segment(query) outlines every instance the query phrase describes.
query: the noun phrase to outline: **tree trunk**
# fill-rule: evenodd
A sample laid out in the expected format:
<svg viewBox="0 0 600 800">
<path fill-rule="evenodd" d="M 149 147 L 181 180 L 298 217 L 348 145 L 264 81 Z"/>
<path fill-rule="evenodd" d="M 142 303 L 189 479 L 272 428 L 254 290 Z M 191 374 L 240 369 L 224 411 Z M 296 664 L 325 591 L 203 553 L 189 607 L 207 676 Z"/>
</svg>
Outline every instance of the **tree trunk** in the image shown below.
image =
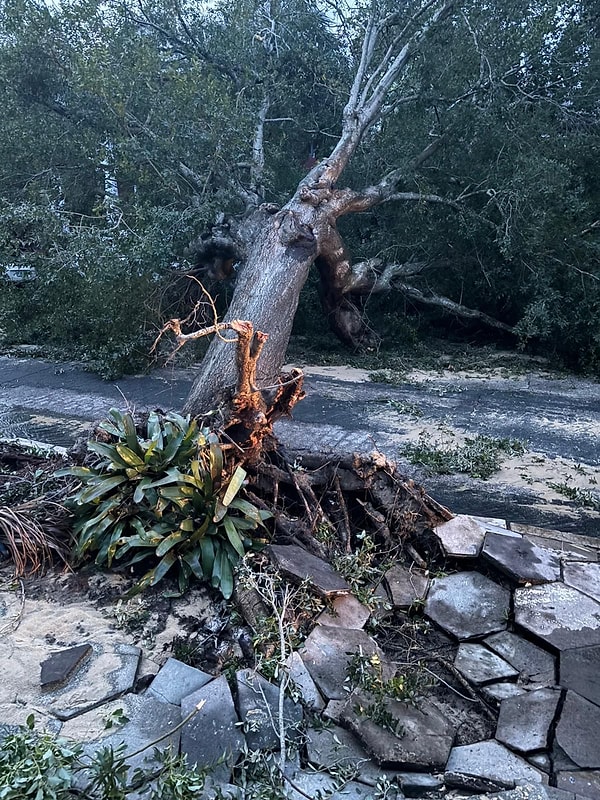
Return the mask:
<svg viewBox="0 0 600 800">
<path fill-rule="evenodd" d="M 253 240 L 248 250 L 248 258 L 237 280 L 234 296 L 224 321 L 242 318 L 250 320 L 256 329 L 269 334 L 258 364 L 257 379 L 261 388 L 275 384 L 283 363 L 301 290 L 317 252 L 317 239 L 313 231 L 315 220 L 315 209 L 294 199 L 285 208 L 272 216 L 263 209 L 257 211 L 248 230 L 252 230 Z M 228 400 L 237 380 L 235 347 L 225 341 L 226 337 L 216 336 L 211 343 L 184 407 L 185 412 L 196 416 L 208 412 L 220 401 Z"/>
</svg>

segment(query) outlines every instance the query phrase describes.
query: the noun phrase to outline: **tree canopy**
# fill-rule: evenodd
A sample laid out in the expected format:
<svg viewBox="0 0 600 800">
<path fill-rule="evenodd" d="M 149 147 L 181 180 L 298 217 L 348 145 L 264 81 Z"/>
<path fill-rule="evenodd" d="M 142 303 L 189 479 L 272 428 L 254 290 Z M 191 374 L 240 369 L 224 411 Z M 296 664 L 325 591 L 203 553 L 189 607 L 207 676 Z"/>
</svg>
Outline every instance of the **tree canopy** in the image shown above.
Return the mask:
<svg viewBox="0 0 600 800">
<path fill-rule="evenodd" d="M 421 2 L 336 3 L 334 0 L 235 0 L 234 2 L 199 3 L 178 0 L 36 2 L 35 0 L 3 0 L 0 19 L 0 92 L 5 113 L 0 117 L 0 259 L 36 267 L 37 281 L 17 287 L 8 285 L 0 301 L 0 333 L 9 341 L 84 342 L 86 353 L 105 373 L 143 359 L 162 317 L 181 312 L 180 293 L 169 289 L 178 273 L 194 269 L 201 280 L 235 280 L 234 264 L 243 264 L 243 232 L 251 211 L 265 204 L 284 207 L 304 177 L 329 157 L 348 132 L 352 99 L 372 110 L 342 172 L 334 179 L 356 194 L 355 201 L 338 219 L 349 257 L 340 296 L 328 302 L 368 313 L 374 295 L 393 290 L 390 314 L 429 308 L 453 315 L 474 308 L 478 313 L 469 324 L 499 321 L 519 341 L 596 371 L 600 364 L 599 67 L 598 23 L 591 3 Z M 332 259 L 316 259 L 326 306 L 333 281 Z M 365 63 L 365 41 L 372 37 L 372 61 Z M 408 51 L 396 50 L 398 36 L 407 35 Z M 376 35 L 372 20 L 387 21 Z M 363 335 L 347 338 L 354 347 Z M 220 235 L 226 246 L 214 249 Z"/>
</svg>

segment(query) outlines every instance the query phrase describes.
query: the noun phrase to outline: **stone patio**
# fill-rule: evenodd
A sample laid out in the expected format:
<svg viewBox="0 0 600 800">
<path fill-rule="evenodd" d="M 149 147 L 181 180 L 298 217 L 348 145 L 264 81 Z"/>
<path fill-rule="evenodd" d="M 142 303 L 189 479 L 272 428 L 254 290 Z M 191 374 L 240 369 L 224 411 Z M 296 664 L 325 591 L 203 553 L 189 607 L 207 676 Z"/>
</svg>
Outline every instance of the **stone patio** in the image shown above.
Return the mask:
<svg viewBox="0 0 600 800">
<path fill-rule="evenodd" d="M 402 666 L 389 659 L 366 629 L 370 612 L 351 595 L 348 585 L 323 562 L 298 555 L 294 546 L 272 548 L 272 560 L 297 581 L 308 579 L 317 594 L 331 598 L 330 610 L 320 616 L 302 648 L 288 661 L 301 704 L 286 698 L 283 707 L 288 738 L 297 742 L 298 755 L 289 757 L 285 783 L 290 799 L 322 794 L 335 800 L 376 797 L 376 784 L 387 781 L 389 798 L 485 795 L 490 800 L 600 800 L 600 541 L 578 537 L 575 542 L 540 529 L 512 530 L 503 520 L 457 517 L 433 531 L 447 559 L 447 574 L 433 577 L 410 563 L 394 566 L 384 577 L 391 615 L 405 619 L 409 614 L 431 624 L 456 653 L 452 667 L 457 679 L 454 707 L 427 689 L 410 700 L 379 698 L 349 679 L 349 667 L 357 657 L 376 666 L 384 682 L 402 673 Z M 135 767 L 152 760 L 152 751 L 138 752 L 149 743 L 181 750 L 192 764 L 213 769 L 211 797 L 219 787 L 235 796 L 244 797 L 231 783 L 235 764 L 245 750 L 279 750 L 279 688 L 248 668 L 230 675 L 206 673 L 171 658 L 157 666 L 113 628 L 89 638 L 85 620 L 62 642 L 49 645 L 54 619 L 26 601 L 20 612 L 14 591 L 0 591 L 0 737 L 34 712 L 41 727 L 84 743 L 88 752 L 102 745 L 124 743 Z M 464 743 L 464 723 L 477 709 L 483 719 L 480 738 Z M 107 730 L 106 720 L 120 710 L 124 724 Z M 139 681 L 140 663 L 148 679 Z M 338 778 L 343 766 L 346 783 Z"/>
</svg>

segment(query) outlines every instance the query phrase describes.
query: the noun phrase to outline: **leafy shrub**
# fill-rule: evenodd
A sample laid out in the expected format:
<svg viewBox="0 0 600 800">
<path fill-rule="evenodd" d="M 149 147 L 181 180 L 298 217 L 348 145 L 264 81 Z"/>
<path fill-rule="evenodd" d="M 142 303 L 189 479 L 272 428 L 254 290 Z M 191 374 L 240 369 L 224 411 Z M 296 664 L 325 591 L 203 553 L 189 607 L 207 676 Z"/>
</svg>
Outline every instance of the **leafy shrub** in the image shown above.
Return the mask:
<svg viewBox="0 0 600 800">
<path fill-rule="evenodd" d="M 446 445 L 431 440 L 427 435 L 422 434 L 416 444 L 406 445 L 404 453 L 411 463 L 424 467 L 431 474 L 444 474 L 463 473 L 475 478 L 486 480 L 499 470 L 503 457 L 524 454 L 525 446 L 517 440 L 501 439 L 480 435 L 465 439 L 464 444 Z"/>
<path fill-rule="evenodd" d="M 88 442 L 88 449 L 100 458 L 95 467 L 74 467 L 57 473 L 75 475 L 84 485 L 73 497 L 77 518 L 74 528 L 77 541 L 76 554 L 79 559 L 96 552 L 96 564 L 110 566 L 117 560 L 128 566 L 149 559 L 159 560 L 137 583 L 134 592 L 156 585 L 173 567 L 177 567 L 180 592 L 185 591 L 191 577 L 209 580 L 227 599 L 233 592 L 233 569 L 238 559 L 258 541 L 251 536 L 269 515 L 239 496 L 247 473 L 239 466 L 229 476 L 224 464 L 223 451 L 216 435 L 199 429 L 196 423 L 173 413 L 162 417 L 153 412 L 148 416 L 145 438 L 138 437 L 132 416 L 113 409 L 101 427 L 112 442 Z"/>
</svg>

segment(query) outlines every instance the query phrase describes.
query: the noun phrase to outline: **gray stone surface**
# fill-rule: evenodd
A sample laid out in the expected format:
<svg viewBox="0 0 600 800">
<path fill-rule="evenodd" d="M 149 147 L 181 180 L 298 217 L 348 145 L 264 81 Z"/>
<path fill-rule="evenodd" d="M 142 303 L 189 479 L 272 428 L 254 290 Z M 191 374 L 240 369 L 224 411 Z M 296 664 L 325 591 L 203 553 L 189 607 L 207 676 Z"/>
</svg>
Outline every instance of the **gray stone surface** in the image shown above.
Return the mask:
<svg viewBox="0 0 600 800">
<path fill-rule="evenodd" d="M 481 687 L 481 692 L 486 699 L 498 703 L 505 699 L 518 696 L 525 694 L 526 690 L 514 683 L 510 682 L 498 682 Z"/>
<path fill-rule="evenodd" d="M 557 787 L 564 790 L 574 792 L 576 796 L 590 798 L 593 800 L 600 800 L 600 771 L 583 771 L 559 771 L 556 776 L 557 780 Z"/>
<path fill-rule="evenodd" d="M 461 774 L 499 783 L 508 788 L 518 785 L 529 784 L 548 783 L 545 775 L 495 740 L 487 740 L 471 745 L 466 745 L 453 748 L 446 766 L 446 772 L 452 773 L 456 775 Z"/>
<path fill-rule="evenodd" d="M 478 685 L 498 681 L 505 679 L 515 678 L 518 674 L 517 670 L 495 653 L 483 645 L 467 643 L 461 643 L 456 654 L 454 665 L 461 674 L 471 682 Z"/>
<path fill-rule="evenodd" d="M 182 700 L 181 715 L 184 719 L 196 706 L 204 700 L 205 704 L 197 714 L 181 729 L 181 752 L 187 755 L 189 764 L 202 768 L 214 765 L 224 756 L 224 761 L 213 772 L 215 779 L 229 781 L 231 766 L 237 760 L 244 746 L 244 737 L 238 725 L 239 720 L 233 701 L 230 689 L 225 676 L 220 676 Z"/>
<path fill-rule="evenodd" d="M 392 601 L 394 607 L 403 610 L 410 608 L 415 602 L 419 602 L 425 600 L 429 585 L 429 578 L 420 569 L 409 569 L 401 565 L 396 565 L 386 572 L 384 576 L 387 583 Z"/>
<path fill-rule="evenodd" d="M 119 696 L 133 688 L 141 656 L 140 648 L 127 644 L 117 644 L 107 647 L 89 657 L 64 688 L 48 692 L 49 706 L 48 710 L 59 719 L 66 720 L 90 710 Z"/>
<path fill-rule="evenodd" d="M 319 595 L 326 597 L 350 592 L 350 588 L 347 582 L 337 573 L 333 569 L 329 563 L 309 553 L 304 549 L 296 545 L 271 545 L 268 550 L 275 564 L 283 573 L 300 582 L 307 581 Z"/>
<path fill-rule="evenodd" d="M 550 549 L 540 547 L 534 544 L 525 537 L 517 540 L 498 533 L 488 532 L 485 536 L 482 552 L 483 558 L 517 582 L 521 584 L 530 583 L 541 583 L 559 580 L 561 576 L 559 559 L 556 553 Z"/>
<path fill-rule="evenodd" d="M 539 687 L 554 685 L 556 680 L 555 671 L 555 659 L 554 655 L 520 636 L 508 631 L 502 631 L 485 638 L 485 644 L 497 653 L 519 671 L 520 682 L 527 683 L 532 683 Z"/>
<path fill-rule="evenodd" d="M 199 689 L 214 678 L 210 675 L 179 661 L 174 658 L 169 658 L 154 679 L 148 689 L 148 693 L 154 696 L 161 701 L 179 705 L 183 698 Z"/>
<path fill-rule="evenodd" d="M 52 653 L 50 657 L 41 663 L 41 672 L 40 683 L 43 691 L 48 691 L 63 686 L 75 671 L 86 659 L 92 655 L 94 648 L 88 643 Z"/>
<path fill-rule="evenodd" d="M 527 756 L 527 760 L 534 766 L 547 774 L 551 773 L 553 770 L 553 766 L 552 761 L 548 753 L 544 752 L 542 753 L 532 753 Z"/>
<path fill-rule="evenodd" d="M 443 629 L 451 633 L 460 640 L 486 635 L 506 628 L 510 605 L 510 592 L 478 572 L 463 572 L 434 580 L 429 591 L 424 612 Z"/>
<path fill-rule="evenodd" d="M 556 743 L 579 768 L 600 770 L 600 707 L 592 703 L 569 689 L 567 693 L 556 730 Z"/>
<path fill-rule="evenodd" d="M 441 777 L 426 773 L 415 773 L 405 772 L 396 774 L 396 779 L 400 787 L 403 794 L 407 797 L 420 797 L 427 794 L 440 791 L 444 785 L 443 779 Z"/>
<path fill-rule="evenodd" d="M 333 598 L 331 604 L 331 609 L 327 609 L 321 613 L 317 619 L 317 624 L 333 627 L 338 627 L 352 629 L 363 629 L 369 618 L 371 613 L 369 609 L 365 606 L 351 594 L 344 594 Z"/>
<path fill-rule="evenodd" d="M 495 738 L 517 752 L 528 753 L 538 750 L 543 750 L 547 748 L 550 729 L 555 716 L 561 692 L 551 689 L 544 688 L 502 701 L 500 708 Z"/>
<path fill-rule="evenodd" d="M 487 794 L 480 797 L 479 800 L 575 800 L 575 795 L 571 792 L 566 792 L 556 788 L 544 785 L 536 785 L 528 784 L 526 785 L 518 786 L 511 790 L 507 790 L 491 794 Z"/>
<path fill-rule="evenodd" d="M 587 645 L 600 644 L 600 604 L 577 590 L 559 582 L 524 588 L 517 588 L 514 593 L 514 602 L 515 622 L 526 630 L 560 650 Z"/>
<path fill-rule="evenodd" d="M 564 688 L 571 689 L 592 702 L 600 706 L 600 645 L 592 645 L 594 646 L 575 648 L 562 651 L 560 655 L 560 683 Z"/>
<path fill-rule="evenodd" d="M 575 588 L 597 601 L 600 602 L 600 563 L 596 563 L 577 561 L 567 561 L 563 563 L 563 579 L 566 584 Z"/>
<path fill-rule="evenodd" d="M 279 687 L 270 683 L 262 676 L 249 668 L 236 672 L 237 696 L 238 709 L 249 750 L 271 750 L 279 747 Z M 302 721 L 303 713 L 300 705 L 285 696 L 283 704 L 283 721 L 287 737 L 292 739 L 298 736 L 298 727 Z"/>
<path fill-rule="evenodd" d="M 393 769 L 419 769 L 430 770 L 443 769 L 451 749 L 455 733 L 452 724 L 434 703 L 426 698 L 420 698 L 418 704 L 385 699 L 384 707 L 393 727 L 393 731 L 378 724 L 368 716 L 368 710 L 374 699 L 355 692 L 350 695 L 341 714 L 341 721 L 354 732 L 375 760 L 383 767 Z"/>
<path fill-rule="evenodd" d="M 452 519 L 438 526 L 433 529 L 447 555 L 458 558 L 474 558 L 479 555 L 483 543 L 485 532 L 481 525 L 472 517 L 464 515 L 457 515 Z"/>
<path fill-rule="evenodd" d="M 286 786 L 286 793 L 288 800 L 304 800 L 308 797 L 316 798 L 327 798 L 327 800 L 373 800 L 373 790 L 368 786 L 354 781 L 350 781 L 341 784 L 339 779 L 324 772 L 316 772 L 295 768 L 286 770 L 286 774 L 289 779 Z M 296 791 L 295 786 L 301 791 Z"/>
<path fill-rule="evenodd" d="M 301 693 L 303 703 L 308 707 L 317 710 L 322 710 L 325 706 L 325 702 L 298 652 L 294 651 L 290 656 L 287 663 L 290 678 Z"/>
<path fill-rule="evenodd" d="M 387 662 L 382 652 L 373 639 L 363 630 L 335 628 L 323 626 L 317 626 L 306 639 L 301 656 L 311 676 L 326 700 L 339 700 L 348 696 L 348 667 L 353 656 L 360 652 L 367 658 L 375 654 L 379 656 L 386 671 L 386 677 L 392 677 L 394 670 L 385 666 Z"/>
</svg>

